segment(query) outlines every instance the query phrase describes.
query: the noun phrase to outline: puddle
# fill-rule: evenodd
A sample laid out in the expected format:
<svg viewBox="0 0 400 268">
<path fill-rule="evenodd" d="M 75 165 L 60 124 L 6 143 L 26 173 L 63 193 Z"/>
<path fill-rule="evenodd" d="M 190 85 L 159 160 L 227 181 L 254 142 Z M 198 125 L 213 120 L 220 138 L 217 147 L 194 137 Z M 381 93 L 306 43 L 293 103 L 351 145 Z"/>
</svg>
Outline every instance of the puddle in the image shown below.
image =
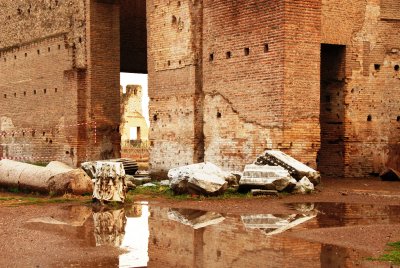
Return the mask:
<svg viewBox="0 0 400 268">
<path fill-rule="evenodd" d="M 144 202 L 120 209 L 93 211 L 91 207 L 79 206 L 68 207 L 62 217 L 46 216 L 29 220 L 25 227 L 34 230 L 39 229 L 58 236 L 68 237 L 68 243 L 74 243 L 78 250 L 98 251 L 101 258 L 88 260 L 88 262 L 70 260 L 67 266 L 92 267 L 100 266 L 107 267 L 299 267 L 346 267 L 359 264 L 361 255 L 351 249 L 311 242 L 291 237 L 290 233 L 304 230 L 352 225 L 387 224 L 400 223 L 400 206 L 388 206 L 333 203 L 293 204 L 287 205 L 293 210 L 293 214 L 259 214 L 237 215 L 187 209 L 161 208 Z"/>
<path fill-rule="evenodd" d="M 340 203 L 297 203 L 295 204 L 288 204 L 289 207 L 295 210 L 300 210 L 306 207 L 312 206 L 315 212 L 317 212 L 317 220 L 319 228 L 338 227 L 357 225 L 386 224 L 400 224 L 400 206 L 392 206 L 376 204 L 362 204 Z"/>
</svg>

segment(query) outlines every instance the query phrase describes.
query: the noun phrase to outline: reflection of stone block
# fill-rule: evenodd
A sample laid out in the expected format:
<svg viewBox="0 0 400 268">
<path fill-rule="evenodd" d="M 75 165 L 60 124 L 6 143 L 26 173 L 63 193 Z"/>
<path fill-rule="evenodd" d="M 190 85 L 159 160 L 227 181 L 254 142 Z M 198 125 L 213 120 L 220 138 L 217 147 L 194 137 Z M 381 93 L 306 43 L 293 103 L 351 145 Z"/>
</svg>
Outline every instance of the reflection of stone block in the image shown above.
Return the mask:
<svg viewBox="0 0 400 268">
<path fill-rule="evenodd" d="M 207 226 L 221 223 L 225 218 L 221 214 L 214 212 L 201 211 L 197 210 L 187 209 L 170 209 L 168 213 L 168 219 L 179 222 L 185 225 L 191 226 L 194 229 L 198 229 L 203 228 Z"/>
<path fill-rule="evenodd" d="M 93 198 L 102 201 L 109 201 L 124 202 L 126 195 L 125 171 L 122 163 L 114 162 L 105 162 L 98 161 L 96 164 L 96 174 L 94 180 L 95 181 L 93 194 Z"/>
</svg>

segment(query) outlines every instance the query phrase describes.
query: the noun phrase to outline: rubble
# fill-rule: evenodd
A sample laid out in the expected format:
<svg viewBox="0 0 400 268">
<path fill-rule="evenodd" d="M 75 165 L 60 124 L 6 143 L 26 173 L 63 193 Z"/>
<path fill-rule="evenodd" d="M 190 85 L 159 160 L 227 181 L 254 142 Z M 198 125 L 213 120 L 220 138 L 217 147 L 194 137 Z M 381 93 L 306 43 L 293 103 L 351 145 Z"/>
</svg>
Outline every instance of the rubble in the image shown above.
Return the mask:
<svg viewBox="0 0 400 268">
<path fill-rule="evenodd" d="M 146 187 L 144 188 L 149 187 L 157 187 L 157 185 L 152 183 L 147 183 L 145 184 L 144 184 L 140 187 Z"/>
<path fill-rule="evenodd" d="M 288 187 L 292 182 L 293 184 L 293 179 L 290 175 L 288 171 L 281 167 L 277 166 L 261 166 L 253 164 L 246 166 L 244 170 L 243 175 L 239 183 L 241 188 L 257 189 L 266 190 L 271 190 L 282 191 Z"/>
<path fill-rule="evenodd" d="M 170 186 L 176 194 L 181 194 L 188 193 L 195 194 L 216 195 L 221 194 L 227 189 L 228 185 L 228 181 L 232 174 L 224 171 L 215 165 L 211 163 L 205 162 L 207 163 L 202 163 L 185 166 L 172 169 L 168 172 L 168 176 L 170 181 Z"/>
<path fill-rule="evenodd" d="M 126 180 L 126 184 L 128 192 L 130 190 L 135 190 L 137 186 L 131 181 Z"/>
<path fill-rule="evenodd" d="M 118 162 L 114 162 L 96 161 L 96 174 L 94 179 L 94 183 L 93 198 L 102 201 L 107 201 L 124 202 L 126 197 L 126 192 L 125 171 L 122 163 Z"/>
<path fill-rule="evenodd" d="M 140 177 L 128 175 L 126 175 L 126 179 L 127 181 L 131 181 L 133 183 L 138 186 L 148 183 L 152 181 L 150 177 Z"/>
<path fill-rule="evenodd" d="M 160 181 L 160 186 L 169 187 L 170 185 L 170 181 L 168 180 L 162 180 L 164 181 Z"/>
<path fill-rule="evenodd" d="M 293 191 L 293 193 L 305 194 L 314 191 L 314 186 L 312 182 L 306 177 L 304 176 L 296 185 Z"/>
<path fill-rule="evenodd" d="M 93 187 L 92 182 L 89 176 L 81 169 L 74 169 L 60 162 L 51 162 L 45 167 L 9 160 L 0 160 L 0 185 L 7 187 L 16 187 L 20 190 L 36 191 L 44 193 L 60 194 L 70 193 L 79 195 L 93 192 Z"/>
<path fill-rule="evenodd" d="M 286 154 L 280 151 L 276 150 L 266 150 L 264 154 L 258 157 L 255 163 L 257 165 L 265 165 L 278 166 L 282 167 L 288 171 L 292 177 L 296 179 L 297 181 L 302 179 L 305 175 L 314 185 L 319 185 L 321 177 L 319 172 L 307 166 Z"/>
<path fill-rule="evenodd" d="M 383 171 L 380 175 L 381 179 L 385 181 L 400 181 L 400 172 L 391 168 L 387 168 L 387 169 Z"/>
</svg>

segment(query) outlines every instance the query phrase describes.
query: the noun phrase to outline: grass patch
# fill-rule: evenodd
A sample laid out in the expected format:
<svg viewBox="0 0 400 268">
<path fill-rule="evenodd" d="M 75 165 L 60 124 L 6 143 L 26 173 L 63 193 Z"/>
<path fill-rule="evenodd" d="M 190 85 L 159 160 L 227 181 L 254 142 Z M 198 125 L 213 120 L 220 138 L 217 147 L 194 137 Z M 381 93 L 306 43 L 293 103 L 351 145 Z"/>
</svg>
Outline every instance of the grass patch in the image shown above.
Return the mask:
<svg viewBox="0 0 400 268">
<path fill-rule="evenodd" d="M 35 205 L 54 204 L 59 204 L 73 202 L 85 202 L 88 200 L 84 199 L 79 199 L 64 197 L 55 197 L 57 198 L 49 197 L 33 197 L 21 196 L 17 196 L 15 197 L 0 197 L 0 206 L 3 202 L 4 204 L 2 205 L 8 206 L 12 206 L 12 207 L 16 206 L 27 205 Z"/>
<path fill-rule="evenodd" d="M 192 196 L 187 194 L 185 195 L 175 195 L 174 192 L 169 188 L 170 187 L 157 185 L 156 187 L 138 187 L 134 190 L 128 192 L 127 199 L 128 202 L 133 200 L 134 195 L 144 195 L 149 196 L 153 198 L 159 197 L 163 197 L 175 199 L 179 199 L 184 200 L 193 198 Z"/>
<path fill-rule="evenodd" d="M 396 265 L 400 265 L 400 241 L 396 242 L 387 244 L 389 248 L 385 251 L 388 252 L 384 254 L 377 258 L 368 258 L 368 260 L 375 261 L 380 261 L 391 262 L 391 263 Z"/>
<path fill-rule="evenodd" d="M 245 193 L 240 193 L 233 189 L 227 189 L 223 195 L 216 196 L 212 196 L 196 195 L 188 194 L 176 195 L 169 187 L 157 185 L 156 187 L 138 187 L 134 190 L 128 192 L 127 199 L 128 202 L 133 201 L 134 195 L 141 195 L 150 196 L 151 198 L 162 197 L 170 199 L 181 200 L 201 200 L 206 198 L 212 200 L 230 199 L 237 198 L 248 198 L 253 197 L 251 192 Z"/>
</svg>

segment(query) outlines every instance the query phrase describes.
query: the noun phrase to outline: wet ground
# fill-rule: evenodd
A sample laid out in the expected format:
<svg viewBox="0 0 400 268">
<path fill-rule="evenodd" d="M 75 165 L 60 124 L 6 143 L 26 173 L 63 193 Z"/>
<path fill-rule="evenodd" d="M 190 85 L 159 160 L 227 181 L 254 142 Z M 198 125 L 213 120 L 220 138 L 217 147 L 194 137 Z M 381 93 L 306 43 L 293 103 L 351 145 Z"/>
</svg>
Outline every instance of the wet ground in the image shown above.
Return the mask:
<svg viewBox="0 0 400 268">
<path fill-rule="evenodd" d="M 18 206 L 3 197 L 9 194 L 0 194 L 5 201 L 0 203 L 0 267 L 226 267 L 391 267 L 389 263 L 371 262 L 365 258 L 383 254 L 386 243 L 400 240 L 400 182 L 387 183 L 376 180 L 357 181 L 328 181 L 320 188 L 321 192 L 306 196 L 284 196 L 279 198 L 269 197 L 246 199 L 210 200 L 206 199 L 182 201 L 141 196 L 137 197 L 137 201 L 122 208 L 101 208 L 80 202 L 74 203 Z"/>
</svg>

